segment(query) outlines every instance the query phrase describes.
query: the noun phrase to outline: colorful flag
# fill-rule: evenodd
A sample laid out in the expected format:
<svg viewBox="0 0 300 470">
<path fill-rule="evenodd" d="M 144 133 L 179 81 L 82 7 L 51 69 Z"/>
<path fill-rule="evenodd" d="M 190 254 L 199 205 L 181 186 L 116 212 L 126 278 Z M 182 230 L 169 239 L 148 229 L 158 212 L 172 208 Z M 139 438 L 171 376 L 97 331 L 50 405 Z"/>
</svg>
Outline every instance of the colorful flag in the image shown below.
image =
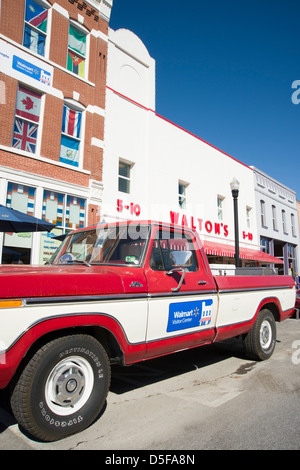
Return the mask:
<svg viewBox="0 0 300 470">
<path fill-rule="evenodd" d="M 38 126 L 37 125 L 23 120 L 16 117 L 14 125 L 13 143 L 12 145 L 14 148 L 24 150 L 31 153 L 35 153 L 36 149 L 37 135 Z"/>
<path fill-rule="evenodd" d="M 32 121 L 39 122 L 40 109 L 41 99 L 41 95 L 31 90 L 27 89 L 20 85 L 19 86 L 17 97 L 16 110 L 16 115 L 23 117 Z"/>
<path fill-rule="evenodd" d="M 73 53 L 69 50 L 68 49 L 67 69 L 72 72 L 81 77 L 84 78 L 85 60 L 85 59 L 80 57 L 74 53 Z"/>
<path fill-rule="evenodd" d="M 44 8 L 32 0 L 27 0 L 26 3 L 25 21 L 35 27 L 44 32 L 46 32 L 47 26 L 47 22 L 48 10 Z"/>
<path fill-rule="evenodd" d="M 74 166 L 78 167 L 79 159 L 79 141 L 72 139 L 65 135 L 62 135 L 61 138 L 60 158 L 60 162 L 66 163 Z"/>
<path fill-rule="evenodd" d="M 86 46 L 86 35 L 82 33 L 81 33 L 71 25 L 69 27 L 69 37 L 68 42 L 69 48 L 70 48 L 76 52 L 80 53 L 83 56 L 85 56 Z"/>
<path fill-rule="evenodd" d="M 24 41 L 23 45 L 32 51 L 42 56 L 46 55 L 45 54 L 45 36 L 25 25 L 24 34 Z"/>
<path fill-rule="evenodd" d="M 81 119 L 82 114 L 78 111 L 76 111 L 64 105 L 63 111 L 62 132 L 71 136 L 78 138 L 80 137 Z"/>
</svg>

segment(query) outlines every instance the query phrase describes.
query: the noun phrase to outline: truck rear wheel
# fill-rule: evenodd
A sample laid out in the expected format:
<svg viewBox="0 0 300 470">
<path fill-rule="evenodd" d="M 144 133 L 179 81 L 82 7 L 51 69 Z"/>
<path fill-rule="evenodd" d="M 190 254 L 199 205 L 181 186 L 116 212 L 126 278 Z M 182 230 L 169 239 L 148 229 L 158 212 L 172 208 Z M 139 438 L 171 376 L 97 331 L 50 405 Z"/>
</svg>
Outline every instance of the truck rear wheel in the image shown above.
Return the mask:
<svg viewBox="0 0 300 470">
<path fill-rule="evenodd" d="M 267 309 L 262 309 L 259 313 L 254 324 L 253 328 L 245 335 L 244 340 L 244 345 L 245 351 L 248 357 L 255 360 L 265 360 L 271 357 L 275 348 L 276 340 L 276 325 L 274 317 L 272 313 Z"/>
<path fill-rule="evenodd" d="M 54 441 L 84 430 L 96 419 L 104 405 L 110 385 L 110 366 L 108 357 L 105 350 L 99 342 L 91 336 L 79 334 L 60 337 L 42 346 L 34 355 L 23 370 L 20 376 L 14 385 L 11 396 L 11 404 L 13 412 L 20 426 L 35 438 L 44 441 Z"/>
</svg>

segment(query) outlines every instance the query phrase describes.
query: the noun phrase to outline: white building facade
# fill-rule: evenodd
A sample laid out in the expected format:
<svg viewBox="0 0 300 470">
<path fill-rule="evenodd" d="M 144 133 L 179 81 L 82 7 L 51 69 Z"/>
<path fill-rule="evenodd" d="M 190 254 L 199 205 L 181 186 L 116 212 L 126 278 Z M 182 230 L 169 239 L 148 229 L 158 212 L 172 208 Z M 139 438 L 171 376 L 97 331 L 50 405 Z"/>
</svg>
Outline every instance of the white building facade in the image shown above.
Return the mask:
<svg viewBox="0 0 300 470">
<path fill-rule="evenodd" d="M 256 203 L 253 181 L 253 169 L 242 163 L 155 113 L 155 62 L 140 39 L 128 30 L 109 31 L 106 109 L 104 142 L 102 218 L 106 221 L 125 219 L 143 220 L 152 219 L 196 228 L 200 235 L 211 263 L 224 270 L 234 264 L 234 220 L 233 201 L 230 185 L 232 178 L 237 178 L 240 184 L 238 204 L 239 210 L 239 226 L 240 256 L 244 266 L 277 261 L 267 254 L 263 255 L 260 249 L 260 241 L 257 228 Z"/>
<path fill-rule="evenodd" d="M 260 243 L 264 251 L 283 260 L 283 264 L 279 269 L 280 273 L 294 276 L 298 272 L 300 267 L 299 260 L 299 233 L 296 194 L 296 193 L 256 168 L 253 168 L 257 214 L 257 224 Z"/>
</svg>

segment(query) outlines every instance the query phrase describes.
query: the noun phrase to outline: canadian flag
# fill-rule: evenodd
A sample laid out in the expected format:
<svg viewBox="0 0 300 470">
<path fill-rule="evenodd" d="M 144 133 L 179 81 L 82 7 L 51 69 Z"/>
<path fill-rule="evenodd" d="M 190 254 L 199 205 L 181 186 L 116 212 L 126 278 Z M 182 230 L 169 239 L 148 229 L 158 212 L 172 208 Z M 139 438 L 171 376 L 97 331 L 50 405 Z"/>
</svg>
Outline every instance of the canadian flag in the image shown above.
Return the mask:
<svg viewBox="0 0 300 470">
<path fill-rule="evenodd" d="M 41 95 L 31 90 L 25 88 L 20 85 L 19 86 L 17 98 L 16 115 L 20 116 L 35 122 L 39 122 L 40 110 L 41 99 Z"/>
</svg>

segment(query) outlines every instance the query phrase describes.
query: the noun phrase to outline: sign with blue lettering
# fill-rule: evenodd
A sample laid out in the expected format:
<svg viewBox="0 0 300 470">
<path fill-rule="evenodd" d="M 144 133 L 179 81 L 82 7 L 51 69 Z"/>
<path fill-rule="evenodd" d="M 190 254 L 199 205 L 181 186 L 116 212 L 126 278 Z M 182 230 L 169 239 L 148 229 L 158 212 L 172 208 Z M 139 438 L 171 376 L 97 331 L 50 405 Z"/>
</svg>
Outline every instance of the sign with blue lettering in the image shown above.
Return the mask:
<svg viewBox="0 0 300 470">
<path fill-rule="evenodd" d="M 212 313 L 213 299 L 206 299 L 206 300 L 172 303 L 169 306 L 169 314 L 168 319 L 167 332 L 171 332 L 196 327 L 208 325 L 211 321 Z"/>
<path fill-rule="evenodd" d="M 13 55 L 13 57 L 12 68 L 46 85 L 50 86 L 51 81 L 51 77 L 50 73 L 39 67 L 15 55 Z"/>
</svg>

